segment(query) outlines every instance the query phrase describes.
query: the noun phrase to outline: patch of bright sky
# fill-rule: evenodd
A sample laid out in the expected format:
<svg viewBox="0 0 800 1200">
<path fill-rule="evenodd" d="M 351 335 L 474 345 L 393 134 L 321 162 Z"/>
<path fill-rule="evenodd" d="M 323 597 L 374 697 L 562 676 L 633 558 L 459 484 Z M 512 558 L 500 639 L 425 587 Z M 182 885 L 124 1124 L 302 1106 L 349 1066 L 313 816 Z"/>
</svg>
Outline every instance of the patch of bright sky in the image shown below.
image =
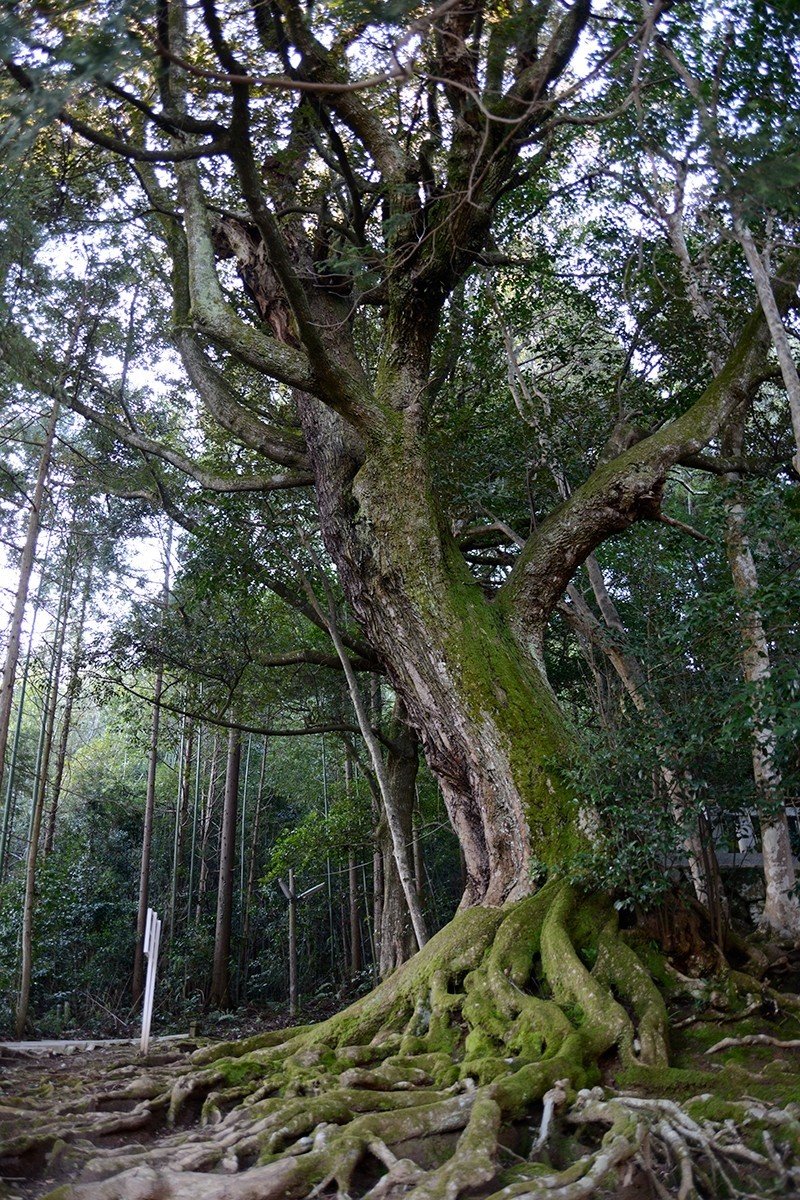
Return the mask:
<svg viewBox="0 0 800 1200">
<path fill-rule="evenodd" d="M 153 534 L 126 539 L 120 567 L 93 585 L 91 610 L 88 618 L 90 634 L 102 634 L 121 618 L 134 601 L 157 598 L 163 585 L 166 530 L 166 518 L 154 516 L 150 522 Z M 102 229 L 77 237 L 50 239 L 36 257 L 54 274 L 66 280 L 81 281 L 87 279 L 91 265 L 115 262 L 120 248 L 104 246 Z M 42 529 L 39 538 L 36 561 L 30 584 L 22 644 L 24 653 L 32 633 L 35 646 L 47 638 L 52 631 L 58 602 L 56 581 L 42 592 L 42 572 L 55 549 L 50 532 Z M 152 361 L 132 365 L 128 374 L 128 388 L 149 393 L 150 397 L 165 397 L 184 377 L 175 354 L 165 351 Z M 0 545 L 0 648 L 5 649 L 20 574 L 10 547 Z M 118 356 L 106 355 L 98 357 L 98 364 L 109 379 L 119 381 L 124 363 Z M 123 289 L 118 309 L 111 315 L 123 328 L 134 294 L 132 289 Z M 21 548 L 27 526 L 27 510 L 17 534 L 17 545 Z M 64 339 L 68 337 L 65 322 Z"/>
</svg>

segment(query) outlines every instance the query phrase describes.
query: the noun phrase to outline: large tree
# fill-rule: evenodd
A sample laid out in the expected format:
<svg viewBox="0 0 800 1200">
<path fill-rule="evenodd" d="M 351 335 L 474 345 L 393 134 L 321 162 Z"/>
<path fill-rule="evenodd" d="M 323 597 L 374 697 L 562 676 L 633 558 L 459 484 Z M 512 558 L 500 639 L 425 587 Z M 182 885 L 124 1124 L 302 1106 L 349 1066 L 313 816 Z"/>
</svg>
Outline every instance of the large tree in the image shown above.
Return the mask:
<svg viewBox="0 0 800 1200">
<path fill-rule="evenodd" d="M 75 136 L 131 165 L 170 260 L 172 340 L 210 418 L 237 444 L 253 451 L 243 470 L 214 470 L 143 431 L 132 417 L 67 397 L 65 401 L 161 468 L 177 468 L 211 491 L 313 489 L 324 548 L 337 569 L 342 591 L 421 741 L 463 850 L 467 876 L 460 917 L 360 1006 L 313 1033 L 282 1037 L 233 1069 L 214 1050 L 211 1067 L 177 1086 L 171 1112 L 176 1116 L 187 1093 L 288 1065 L 292 1088 L 320 1094 L 269 1109 L 262 1132 L 168 1149 L 170 1170 L 243 1166 L 257 1152 L 290 1151 L 251 1181 L 207 1181 L 204 1193 L 302 1196 L 333 1178 L 343 1193 L 367 1148 L 390 1168 L 383 1190 L 416 1186 L 415 1196 L 453 1195 L 497 1177 L 497 1131 L 560 1079 L 577 1085 L 597 1058 L 613 1046 L 631 1070 L 666 1062 L 665 1010 L 645 970 L 617 935 L 612 912 L 602 900 L 580 900 L 557 871 L 599 828 L 571 782 L 576 739 L 544 672 L 544 642 L 549 621 L 575 572 L 602 543 L 642 520 L 657 520 L 669 471 L 679 464 L 707 465 L 702 453 L 745 414 L 771 370 L 769 326 L 733 271 L 736 330 L 716 369 L 688 382 L 668 361 L 641 381 L 651 413 L 647 432 L 607 403 L 620 375 L 612 354 L 605 395 L 588 396 L 604 438 L 585 450 L 584 472 L 543 520 L 541 514 L 506 570 L 477 582 L 443 481 L 440 425 L 463 287 L 476 270 L 515 260 L 515 243 L 534 243 L 541 267 L 558 252 L 543 214 L 584 175 L 611 170 L 598 151 L 598 131 L 653 102 L 669 146 L 704 136 L 675 95 L 686 53 L 726 66 L 725 45 L 736 36 L 712 8 L 614 4 L 595 14 L 586 0 L 495 6 L 476 0 L 446 0 L 436 7 L 303 6 L 291 0 L 241 6 L 162 0 L 152 17 L 132 5 L 117 29 L 102 9 L 83 18 L 34 8 L 7 68 L 24 96 L 46 100 Z M 466 1129 L 455 1155 L 433 1175 L 398 1161 L 386 1147 L 433 1130 Z M 617 1132 L 604 1165 L 634 1153 L 638 1135 L 616 1110 L 602 1110 Z M 795 295 L 796 260 L 785 254 L 772 280 L 779 314 Z M 151 1188 L 179 1195 L 178 1177 L 166 1171 Z M 365 1112 L 347 1133 L 329 1131 L 355 1109 Z M 536 226 L 509 238 L 507 212 L 513 203 L 516 222 Z M 451 474 L 463 449 L 453 437 L 447 449 Z M 130 1175 L 102 1196 L 137 1186 Z M 274 465 L 266 475 L 249 466 L 260 458 Z M 537 879 L 549 869 L 553 879 L 534 895 Z M 524 992 L 537 971 L 541 995 Z M 624 370 L 637 370 L 635 345 Z M 476 1081 L 477 1091 L 446 1091 Z"/>
</svg>

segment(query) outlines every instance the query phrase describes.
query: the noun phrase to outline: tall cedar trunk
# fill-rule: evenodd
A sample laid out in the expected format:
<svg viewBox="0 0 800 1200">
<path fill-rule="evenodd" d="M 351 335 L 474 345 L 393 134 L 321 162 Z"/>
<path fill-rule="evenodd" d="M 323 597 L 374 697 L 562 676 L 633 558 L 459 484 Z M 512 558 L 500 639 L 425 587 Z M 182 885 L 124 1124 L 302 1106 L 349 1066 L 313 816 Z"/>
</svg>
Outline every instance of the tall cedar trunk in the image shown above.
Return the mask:
<svg viewBox="0 0 800 1200">
<path fill-rule="evenodd" d="M 16 772 L 29 673 L 32 655 L 33 639 L 33 629 L 35 622 L 35 611 L 29 636 L 27 652 L 19 694 L 14 733 L 5 784 L 6 791 L 0 828 L 0 883 L 5 876 L 7 861 L 7 853 L 13 828 L 16 808 Z"/>
<path fill-rule="evenodd" d="M 200 862 L 198 882 L 198 892 L 195 913 L 195 921 L 198 925 L 201 918 L 203 903 L 208 887 L 209 868 L 208 851 L 213 820 L 216 797 L 217 772 L 219 756 L 219 736 L 215 733 L 211 754 L 208 782 L 202 814 L 200 847 L 199 852 Z"/>
<path fill-rule="evenodd" d="M 509 610 L 486 601 L 443 523 L 425 473 L 426 454 L 410 429 L 399 428 L 396 442 L 374 447 L 368 461 L 359 466 L 341 421 L 320 405 L 306 400 L 302 405 L 303 420 L 317 477 L 317 491 L 323 531 L 350 603 L 384 663 L 422 741 L 426 759 L 439 780 L 448 812 L 464 851 L 468 878 L 463 903 L 497 904 L 531 890 L 531 855 L 553 864 L 562 860 L 581 840 L 569 792 L 553 763 L 569 763 L 575 744 L 536 658 L 540 631 L 518 639 Z"/>
<path fill-rule="evenodd" d="M 46 482 L 49 471 L 60 406 L 56 403 L 51 410 L 40 455 L 36 479 L 32 496 L 25 541 L 20 561 L 16 594 L 8 636 L 6 657 L 0 689 L 0 791 L 2 786 L 19 652 L 25 608 L 27 601 L 41 520 L 41 515 Z"/>
<path fill-rule="evenodd" d="M 245 998 L 245 991 L 250 957 L 249 950 L 249 941 L 251 914 L 258 857 L 260 825 L 268 746 L 268 737 L 263 738 L 261 761 L 256 796 L 255 809 L 250 838 L 250 851 L 246 885 L 242 901 L 242 930 L 239 962 L 240 990 L 240 1004 Z"/>
<path fill-rule="evenodd" d="M 143 992 L 144 980 L 144 938 L 149 900 L 149 888 L 152 833 L 155 805 L 155 787 L 158 752 L 161 695 L 163 686 L 163 667 L 160 662 L 156 671 L 153 696 L 153 703 L 143 824 L 134 962 L 132 984 L 133 1003 L 137 1005 Z M 172 540 L 172 527 L 170 523 L 167 537 L 162 594 L 162 612 L 166 609 L 169 597 L 170 564 Z"/>
<path fill-rule="evenodd" d="M 59 412 L 58 404 L 54 404 L 46 430 L 39 463 L 21 562 L 0 699 L 0 786 L 2 782 L 3 762 L 7 746 L 11 707 L 21 636 L 22 624 L 41 520 L 41 511 Z M 37 778 L 26 863 L 25 892 L 22 919 L 22 954 L 20 986 L 15 1024 L 16 1037 L 22 1037 L 27 1019 L 31 980 L 32 927 L 35 896 L 35 876 L 42 812 L 40 779 Z"/>
<path fill-rule="evenodd" d="M 66 637 L 67 624 L 72 600 L 72 590 L 74 581 L 73 564 L 70 562 L 63 577 L 52 650 L 51 683 L 49 688 L 46 708 L 45 731 L 39 774 L 38 794 L 43 814 L 47 797 L 47 786 L 58 704 L 60 697 L 60 686 Z"/>
<path fill-rule="evenodd" d="M 735 476 L 729 476 L 724 496 L 727 552 L 739 610 L 742 673 L 745 681 L 754 691 L 751 748 L 754 781 L 761 805 L 760 818 L 761 838 L 766 895 L 762 923 L 772 932 L 795 939 L 800 935 L 800 907 L 795 892 L 796 879 L 787 818 L 782 799 L 782 780 L 776 760 L 776 735 L 764 712 L 759 693 L 769 681 L 771 668 L 769 648 L 758 600 L 758 575 L 747 532 L 746 509 L 740 483 Z M 741 453 L 741 436 L 731 439 L 726 450 Z"/>
<path fill-rule="evenodd" d="M 27 852 L 20 946 L 20 983 L 15 1025 L 16 1037 L 22 1037 L 27 1021 L 33 966 L 33 924 L 36 902 L 36 871 L 53 737 L 65 638 L 65 630 L 72 584 L 71 572 L 67 572 L 62 581 L 51 655 L 51 663 L 41 720 L 41 731 L 37 758 Z"/>
<path fill-rule="evenodd" d="M 169 914 L 167 937 L 170 941 L 174 936 L 177 923 L 178 898 L 181 880 L 185 838 L 189 809 L 189 798 L 194 740 L 194 726 L 191 720 L 184 717 L 182 724 L 179 754 L 179 774 L 174 827 L 173 832 L 173 851 L 171 877 Z"/>
<path fill-rule="evenodd" d="M 210 999 L 211 1006 L 221 1008 L 229 1005 L 230 973 L 235 852 L 241 748 L 241 736 L 239 731 L 231 728 L 228 737 L 224 800 L 222 822 L 215 936 Z"/>
<path fill-rule="evenodd" d="M 61 793 L 74 705 L 79 695 L 81 683 L 82 647 L 86 613 L 91 586 L 92 574 L 92 567 L 90 563 L 86 573 L 74 630 L 74 638 L 65 695 L 52 787 L 52 792 L 44 845 L 44 852 L 47 857 L 53 850 L 57 814 Z"/>
</svg>

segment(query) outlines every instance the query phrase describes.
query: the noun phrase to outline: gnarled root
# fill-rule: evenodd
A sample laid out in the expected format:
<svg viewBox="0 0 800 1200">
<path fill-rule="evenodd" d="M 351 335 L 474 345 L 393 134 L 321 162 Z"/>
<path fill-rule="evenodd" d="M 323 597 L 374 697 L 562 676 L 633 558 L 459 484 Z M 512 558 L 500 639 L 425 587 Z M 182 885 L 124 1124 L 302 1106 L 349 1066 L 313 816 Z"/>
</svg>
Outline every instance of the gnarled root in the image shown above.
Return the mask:
<svg viewBox="0 0 800 1200">
<path fill-rule="evenodd" d="M 596 1087 L 599 1060 L 606 1055 L 635 1075 L 667 1070 L 667 1015 L 661 996 L 638 958 L 618 935 L 613 910 L 603 900 L 580 900 L 564 881 L 553 881 L 538 893 L 503 910 L 468 909 L 369 996 L 317 1027 L 303 1027 L 197 1051 L 190 1066 L 160 1079 L 157 1093 L 139 1101 L 155 1136 L 148 1145 L 102 1146 L 105 1128 L 84 1121 L 77 1139 L 59 1122 L 59 1136 L 69 1143 L 68 1162 L 79 1180 L 66 1190 L 76 1200 L 300 1200 L 321 1195 L 379 1200 L 452 1200 L 477 1187 L 493 1200 L 539 1196 L 569 1200 L 589 1195 L 620 1170 L 643 1172 L 658 1194 L 687 1198 L 714 1180 L 734 1179 L 740 1163 L 792 1180 L 794 1169 L 777 1143 L 797 1141 L 794 1129 L 774 1121 L 762 1151 L 754 1151 L 719 1124 L 703 1123 L 669 1102 L 608 1095 Z M 545 1158 L 567 1129 L 580 1139 L 560 1165 Z M 536 1127 L 507 1146 L 509 1133 L 532 1121 Z M 41 1129 L 42 1145 L 54 1131 Z"/>
</svg>

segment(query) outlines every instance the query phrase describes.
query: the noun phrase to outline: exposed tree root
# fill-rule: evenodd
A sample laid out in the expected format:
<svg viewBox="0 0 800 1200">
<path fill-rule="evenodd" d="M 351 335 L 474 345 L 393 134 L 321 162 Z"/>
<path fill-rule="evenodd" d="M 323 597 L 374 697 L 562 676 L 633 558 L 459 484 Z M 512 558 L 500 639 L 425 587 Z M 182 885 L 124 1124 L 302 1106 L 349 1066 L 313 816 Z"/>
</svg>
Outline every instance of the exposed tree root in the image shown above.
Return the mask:
<svg viewBox="0 0 800 1200">
<path fill-rule="evenodd" d="M 122 1081 L 53 1112 L 28 1108 L 26 1126 L 1 1147 L 6 1159 L 18 1164 L 33 1152 L 50 1152 L 51 1165 L 76 1180 L 53 1194 L 85 1200 L 292 1200 L 323 1196 L 372 1200 L 450 1200 L 477 1191 L 489 1200 L 574 1200 L 594 1194 L 614 1195 L 617 1182 L 640 1175 L 655 1196 L 765 1195 L 799 1185 L 800 1126 L 793 1112 L 744 1103 L 734 1113 L 708 1114 L 708 1095 L 680 1107 L 670 1100 L 612 1094 L 598 1086 L 600 1061 L 610 1061 L 655 1092 L 669 1082 L 666 1010 L 661 995 L 637 956 L 619 935 L 613 910 L 604 900 L 578 898 L 568 885 L 556 880 L 533 896 L 505 909 L 472 909 L 463 913 L 373 993 L 319 1026 L 277 1031 L 245 1041 L 197 1050 L 189 1065 Z M 747 1191 L 743 1172 L 757 1173 L 762 1191 Z M 749 1124 L 761 1137 L 758 1150 L 740 1131 Z M 138 1144 L 120 1134 L 146 1137 Z"/>
</svg>

